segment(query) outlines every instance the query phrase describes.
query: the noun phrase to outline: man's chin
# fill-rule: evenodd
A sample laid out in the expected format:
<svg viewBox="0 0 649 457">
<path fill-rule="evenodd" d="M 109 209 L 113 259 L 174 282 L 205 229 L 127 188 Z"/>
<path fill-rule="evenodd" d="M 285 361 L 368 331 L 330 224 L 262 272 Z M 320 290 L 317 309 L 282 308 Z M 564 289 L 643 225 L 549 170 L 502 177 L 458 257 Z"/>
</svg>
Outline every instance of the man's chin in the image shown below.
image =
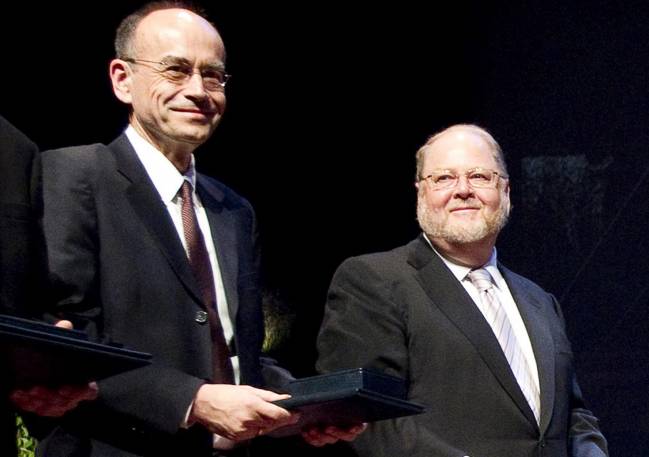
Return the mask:
<svg viewBox="0 0 649 457">
<path fill-rule="evenodd" d="M 184 130 L 176 132 L 176 136 L 177 140 L 187 143 L 192 144 L 199 145 L 204 143 L 210 138 L 212 134 L 214 129 L 205 125 L 205 128 L 196 128 L 196 127 L 184 129 Z"/>
<path fill-rule="evenodd" d="M 447 224 L 443 227 L 434 227 L 429 234 L 436 238 L 442 239 L 450 243 L 457 244 L 464 244 L 477 242 L 489 237 L 489 230 L 487 226 L 484 222 L 478 222 L 468 226 L 465 224 L 455 226 L 454 224 Z"/>
<path fill-rule="evenodd" d="M 483 230 L 469 231 L 468 230 L 446 233 L 446 241 L 457 244 L 466 244 L 478 242 L 484 240 L 489 235 L 486 229 L 481 229 Z"/>
</svg>

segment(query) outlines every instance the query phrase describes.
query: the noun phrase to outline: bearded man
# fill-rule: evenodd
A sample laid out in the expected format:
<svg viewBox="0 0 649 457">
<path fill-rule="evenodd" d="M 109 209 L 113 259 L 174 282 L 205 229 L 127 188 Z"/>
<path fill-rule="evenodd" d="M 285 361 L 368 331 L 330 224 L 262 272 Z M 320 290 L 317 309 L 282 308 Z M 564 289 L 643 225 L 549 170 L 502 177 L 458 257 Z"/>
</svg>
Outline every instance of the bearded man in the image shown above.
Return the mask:
<svg viewBox="0 0 649 457">
<path fill-rule="evenodd" d="M 557 299 L 532 282 L 512 272 L 497 261 L 496 240 L 510 213 L 510 185 L 502 150 L 490 133 L 475 125 L 454 125 L 431 137 L 417 153 L 417 215 L 423 234 L 408 244 L 390 251 L 349 258 L 339 267 L 330 286 L 324 319 L 318 339 L 318 369 L 322 372 L 358 367 L 373 368 L 408 380 L 408 399 L 426 406 L 425 414 L 374 423 L 352 446 L 359 456 L 463 457 L 607 457 L 607 443 L 592 412 L 586 408 L 575 376 L 572 352 Z"/>
</svg>

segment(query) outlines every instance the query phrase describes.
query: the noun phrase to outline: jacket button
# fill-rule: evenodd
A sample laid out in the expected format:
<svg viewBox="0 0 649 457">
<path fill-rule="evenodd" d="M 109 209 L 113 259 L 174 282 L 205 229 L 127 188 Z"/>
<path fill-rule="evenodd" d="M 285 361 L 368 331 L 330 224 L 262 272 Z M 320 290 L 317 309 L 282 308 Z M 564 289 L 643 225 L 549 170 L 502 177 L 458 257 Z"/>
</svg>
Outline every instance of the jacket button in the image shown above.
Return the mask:
<svg viewBox="0 0 649 457">
<path fill-rule="evenodd" d="M 195 315 L 195 321 L 200 324 L 203 324 L 207 322 L 208 320 L 208 313 L 205 311 L 200 310 L 202 311 L 197 311 Z"/>
</svg>

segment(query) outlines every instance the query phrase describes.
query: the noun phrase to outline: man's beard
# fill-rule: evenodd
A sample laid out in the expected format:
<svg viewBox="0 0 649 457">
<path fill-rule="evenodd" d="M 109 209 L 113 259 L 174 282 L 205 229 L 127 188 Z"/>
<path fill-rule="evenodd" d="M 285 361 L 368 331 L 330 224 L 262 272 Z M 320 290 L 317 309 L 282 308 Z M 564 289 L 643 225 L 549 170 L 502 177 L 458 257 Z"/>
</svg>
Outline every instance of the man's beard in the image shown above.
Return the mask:
<svg viewBox="0 0 649 457">
<path fill-rule="evenodd" d="M 442 220 L 434 213 L 430 210 L 423 197 L 418 197 L 417 206 L 417 217 L 420 227 L 429 238 L 438 238 L 452 244 L 463 244 L 477 242 L 487 238 L 488 237 L 497 235 L 507 223 L 510 211 L 509 198 L 501 198 L 501 202 L 497 211 L 489 216 L 480 218 L 478 221 L 473 221 L 469 224 L 464 224 L 457 222 L 452 222 L 450 219 Z"/>
</svg>

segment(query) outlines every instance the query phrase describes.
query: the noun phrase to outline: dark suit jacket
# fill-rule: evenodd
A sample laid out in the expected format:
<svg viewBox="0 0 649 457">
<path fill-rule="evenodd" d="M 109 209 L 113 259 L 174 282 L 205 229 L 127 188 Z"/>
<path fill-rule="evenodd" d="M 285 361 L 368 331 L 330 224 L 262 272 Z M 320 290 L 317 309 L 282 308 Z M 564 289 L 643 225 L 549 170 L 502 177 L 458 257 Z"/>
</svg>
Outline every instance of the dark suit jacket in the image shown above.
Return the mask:
<svg viewBox="0 0 649 457">
<path fill-rule="evenodd" d="M 372 367 L 406 379 L 409 383 L 409 399 L 427 406 L 426 414 L 375 423 L 353 443 L 359 456 L 484 457 L 598 457 L 607 455 L 606 443 L 598 428 L 596 417 L 585 408 L 575 376 L 571 347 L 565 332 L 562 314 L 555 298 L 527 279 L 499 266 L 517 304 L 531 340 L 539 371 L 541 398 L 541 420 L 538 426 L 491 328 L 465 290 L 423 238 L 419 237 L 407 245 L 391 251 L 348 259 L 338 268 L 330 288 L 325 314 L 318 341 L 319 356 L 318 370 L 327 371 L 357 367 Z"/>
<path fill-rule="evenodd" d="M 38 151 L 36 145 L 1 116 L 0 119 L 0 313 L 28 315 L 38 312 L 34 309 L 38 304 L 38 294 L 42 289 L 43 270 L 44 266 L 41 234 L 38 221 L 40 216 L 39 168 Z M 0 380 L 0 455 L 15 455 L 15 419 L 6 401 L 6 389 Z M 6 372 L 2 377 L 6 378 Z"/>
<path fill-rule="evenodd" d="M 212 437 L 198 425 L 179 432 L 179 427 L 199 386 L 212 377 L 210 326 L 196 315 L 204 310 L 200 290 L 192 273 L 179 237 L 163 203 L 126 137 L 122 135 L 108 146 L 99 144 L 43 152 L 44 224 L 48 248 L 50 273 L 58 304 L 54 312 L 73 321 L 78 328 L 104 339 L 110 339 L 134 349 L 153 353 L 154 359 L 152 366 L 99 381 L 99 400 L 67 415 L 65 424 L 39 446 L 41 455 L 131 455 L 209 455 Z M 254 213 L 249 203 L 219 182 L 198 174 L 197 189 L 208 216 L 235 330 L 235 344 L 240 362 L 242 384 L 261 385 L 259 356 L 263 337 L 263 325 L 258 277 L 259 267 Z"/>
<path fill-rule="evenodd" d="M 40 174 L 40 163 L 37 146 L 1 116 L 0 119 L 0 204 L 0 312 L 24 315 L 31 315 L 39 312 L 36 301 L 39 296 L 39 284 L 44 278 L 44 255 L 39 221 L 41 213 Z"/>
</svg>

